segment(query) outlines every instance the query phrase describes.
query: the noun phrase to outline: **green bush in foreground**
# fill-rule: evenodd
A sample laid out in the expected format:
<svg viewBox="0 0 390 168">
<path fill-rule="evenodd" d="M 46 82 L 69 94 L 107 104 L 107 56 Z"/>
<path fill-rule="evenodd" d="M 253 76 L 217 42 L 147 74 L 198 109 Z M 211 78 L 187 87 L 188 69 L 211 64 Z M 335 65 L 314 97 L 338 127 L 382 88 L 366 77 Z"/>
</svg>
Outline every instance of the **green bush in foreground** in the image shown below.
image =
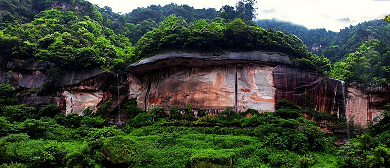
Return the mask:
<svg viewBox="0 0 390 168">
<path fill-rule="evenodd" d="M 219 116 L 208 116 L 186 119 L 180 113 L 175 117 L 169 116 L 160 108 L 155 109 L 154 112 L 141 112 L 128 120 L 124 130 L 117 129 L 116 126 L 108 126 L 104 124 L 105 120 L 100 116 L 95 115 L 85 116 L 70 115 L 65 117 L 58 115 L 53 118 L 43 117 L 36 119 L 27 119 L 23 121 L 11 121 L 6 117 L 0 117 L 0 167 L 7 167 L 287 167 L 386 167 L 389 163 L 389 119 L 388 115 L 376 125 L 372 126 L 363 134 L 353 139 L 344 146 L 337 149 L 333 144 L 334 138 L 324 134 L 314 122 L 297 115 L 301 113 L 299 106 L 286 102 L 279 108 L 277 113 L 262 113 L 252 110 L 236 114 L 232 109 L 227 109 Z M 192 110 L 189 106 L 183 112 L 188 112 Z M 321 117 L 329 117 L 318 113 Z M 176 112 L 175 107 L 170 110 Z"/>
</svg>

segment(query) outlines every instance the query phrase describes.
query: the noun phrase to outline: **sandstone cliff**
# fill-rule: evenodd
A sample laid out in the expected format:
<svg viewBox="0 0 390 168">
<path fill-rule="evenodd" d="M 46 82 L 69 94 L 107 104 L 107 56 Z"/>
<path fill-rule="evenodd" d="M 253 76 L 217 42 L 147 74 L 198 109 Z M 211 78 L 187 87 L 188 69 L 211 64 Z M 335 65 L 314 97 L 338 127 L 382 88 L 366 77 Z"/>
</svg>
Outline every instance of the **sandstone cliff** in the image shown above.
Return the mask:
<svg viewBox="0 0 390 168">
<path fill-rule="evenodd" d="M 370 123 L 374 124 L 378 122 L 378 121 L 384 117 L 382 113 L 385 109 L 385 105 L 390 102 L 390 90 L 385 88 L 377 87 L 359 87 L 356 86 L 348 88 L 347 99 L 347 112 L 348 118 L 356 124 L 366 128 Z"/>
<path fill-rule="evenodd" d="M 274 111 L 278 106 L 278 100 L 285 99 L 303 105 L 308 96 L 316 109 L 330 112 L 335 110 L 339 115 L 344 116 L 344 108 L 343 97 L 341 87 L 341 82 L 324 76 L 317 72 L 304 71 L 293 67 L 294 62 L 290 60 L 288 56 L 273 52 L 254 51 L 254 52 L 231 53 L 219 56 L 211 56 L 199 54 L 181 53 L 171 53 L 158 55 L 143 60 L 130 66 L 128 70 L 129 74 L 127 79 L 130 83 L 129 92 L 129 98 L 137 98 L 138 106 L 143 109 L 148 110 L 156 106 L 161 106 L 167 109 L 172 106 L 182 107 L 187 104 L 191 105 L 198 110 L 207 110 L 211 112 L 218 112 L 223 110 L 228 107 L 232 107 L 238 111 L 243 111 L 249 108 L 255 109 L 259 111 Z"/>
<path fill-rule="evenodd" d="M 48 64 L 41 64 L 34 62 L 23 67 L 16 66 L 14 62 L 9 62 L 6 69 L 0 70 L 0 82 L 4 82 L 11 83 L 23 92 L 18 93 L 18 96 L 21 102 L 27 104 L 35 106 L 50 104 L 57 104 L 61 106 L 65 114 L 75 113 L 80 114 L 89 107 L 92 111 L 96 111 L 97 107 L 102 101 L 104 98 L 108 99 L 108 93 L 103 90 L 115 82 L 115 76 L 113 73 L 95 69 L 93 70 L 82 70 L 76 71 L 74 70 L 57 74 L 59 76 L 51 76 L 47 74 L 52 65 Z M 44 89 L 51 93 L 41 94 L 36 94 L 37 90 L 41 90 Z M 54 84 L 55 88 L 44 88 Z"/>
</svg>

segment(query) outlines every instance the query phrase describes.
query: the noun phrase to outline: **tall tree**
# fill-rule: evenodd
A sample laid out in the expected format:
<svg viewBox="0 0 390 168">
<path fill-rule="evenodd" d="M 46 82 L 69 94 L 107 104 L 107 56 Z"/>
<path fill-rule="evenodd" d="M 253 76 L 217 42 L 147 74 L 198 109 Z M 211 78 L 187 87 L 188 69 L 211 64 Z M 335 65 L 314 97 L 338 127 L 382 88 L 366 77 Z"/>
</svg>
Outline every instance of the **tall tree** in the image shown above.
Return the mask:
<svg viewBox="0 0 390 168">
<path fill-rule="evenodd" d="M 258 2 L 255 0 L 241 0 L 237 2 L 236 6 L 236 10 L 239 18 L 241 18 L 246 21 L 248 21 L 253 20 L 256 16 L 255 12 L 256 8 L 253 6 Z"/>
<path fill-rule="evenodd" d="M 219 18 L 220 17 L 226 20 L 232 20 L 237 17 L 237 14 L 233 6 L 226 5 L 222 7 L 219 12 L 220 12 L 219 14 Z"/>
<path fill-rule="evenodd" d="M 236 18 L 240 18 L 246 21 L 250 21 L 254 19 L 256 15 L 255 12 L 256 8 L 253 6 L 258 2 L 255 0 L 241 0 L 237 2 L 235 8 L 232 6 L 226 5 L 221 8 L 219 12 L 220 12 L 219 16 L 222 18 L 223 18 L 228 21 L 231 21 L 235 19 Z"/>
</svg>

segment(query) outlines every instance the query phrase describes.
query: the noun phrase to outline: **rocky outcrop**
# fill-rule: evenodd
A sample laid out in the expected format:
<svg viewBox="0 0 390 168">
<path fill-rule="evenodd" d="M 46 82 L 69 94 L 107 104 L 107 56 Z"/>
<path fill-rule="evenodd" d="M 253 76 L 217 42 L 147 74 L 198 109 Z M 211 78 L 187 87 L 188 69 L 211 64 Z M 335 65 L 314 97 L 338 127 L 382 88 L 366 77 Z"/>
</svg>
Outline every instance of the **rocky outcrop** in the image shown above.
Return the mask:
<svg viewBox="0 0 390 168">
<path fill-rule="evenodd" d="M 64 73 L 62 73 L 58 76 L 50 76 L 46 75 L 47 67 L 36 63 L 31 63 L 31 66 L 22 68 L 14 65 L 15 63 L 9 62 L 7 68 L 7 72 L 0 70 L 0 82 L 4 82 L 11 83 L 24 92 L 17 94 L 22 103 L 28 104 L 33 106 L 37 106 L 49 104 L 57 104 L 61 106 L 65 114 L 75 113 L 82 114 L 84 110 L 88 109 L 94 112 L 96 111 L 98 106 L 104 99 L 108 99 L 109 95 L 106 88 L 116 81 L 115 75 L 113 73 L 96 69 L 92 70 L 74 70 Z M 44 95 L 36 94 L 37 90 L 44 89 L 49 83 L 56 86 L 56 90 L 48 91 L 52 94 Z"/>
<path fill-rule="evenodd" d="M 311 105 L 317 110 L 329 112 L 337 112 L 339 116 L 345 116 L 345 111 L 343 94 L 342 85 L 342 81 L 336 80 L 320 75 L 316 72 L 310 72 L 297 69 L 293 68 L 281 67 L 277 67 L 273 72 L 273 83 L 276 90 L 275 93 L 275 99 L 278 100 L 284 99 L 295 103 L 302 106 L 305 105 Z"/>
<path fill-rule="evenodd" d="M 316 109 L 330 112 L 335 111 L 344 114 L 344 108 L 340 81 L 334 80 L 326 77 L 316 72 L 310 72 L 297 69 L 292 67 L 293 63 L 288 56 L 273 52 L 268 52 L 257 51 L 253 52 L 234 53 L 218 56 L 211 56 L 198 54 L 182 53 L 171 53 L 159 55 L 140 61 L 139 63 L 133 64 L 128 68 L 129 94 L 129 98 L 137 98 L 138 106 L 143 109 L 148 110 L 156 106 L 161 106 L 167 109 L 172 106 L 183 107 L 188 104 L 199 110 L 207 110 L 213 112 L 224 110 L 228 107 L 232 107 L 238 111 L 243 111 L 249 108 L 255 109 L 259 111 L 275 111 L 278 105 L 278 100 L 284 99 L 289 100 L 302 105 L 308 97 Z"/>
<path fill-rule="evenodd" d="M 12 82 L 16 82 L 18 86 L 26 88 L 42 88 L 43 86 L 47 81 L 47 76 L 44 74 L 39 70 L 36 70 L 32 71 L 27 72 L 29 73 L 21 72 L 15 72 L 11 71 L 9 72 L 0 71 L 0 84 L 1 82 L 5 82 L 9 83 Z"/>
<path fill-rule="evenodd" d="M 353 87 L 348 88 L 347 105 L 347 111 L 348 119 L 353 120 L 354 124 L 359 125 L 363 127 L 367 127 L 370 123 L 374 124 L 384 117 L 383 116 L 382 112 L 385 110 L 384 107 L 387 103 L 390 103 L 390 91 L 386 89 L 374 89 L 373 87 L 369 88 Z"/>
<path fill-rule="evenodd" d="M 62 103 L 63 108 L 66 114 L 76 113 L 79 114 L 83 114 L 84 110 L 89 110 L 94 113 L 97 109 L 98 105 L 104 100 L 108 100 L 110 95 L 106 90 L 108 86 L 109 86 L 115 82 L 115 75 L 109 72 L 98 70 L 87 70 L 83 71 L 74 71 L 64 74 L 63 79 L 59 82 L 63 88 L 61 93 Z"/>
</svg>

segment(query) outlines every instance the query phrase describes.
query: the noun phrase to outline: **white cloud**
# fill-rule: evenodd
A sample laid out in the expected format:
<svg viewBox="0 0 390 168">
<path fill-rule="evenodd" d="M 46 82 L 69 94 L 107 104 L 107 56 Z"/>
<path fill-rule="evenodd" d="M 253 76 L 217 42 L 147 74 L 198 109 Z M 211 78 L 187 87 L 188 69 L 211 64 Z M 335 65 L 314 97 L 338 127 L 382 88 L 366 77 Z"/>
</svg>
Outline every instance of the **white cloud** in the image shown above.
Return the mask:
<svg viewBox="0 0 390 168">
<path fill-rule="evenodd" d="M 267 0 L 258 0 L 258 7 L 264 10 L 274 9 L 275 12 L 269 13 L 259 10 L 257 19 L 269 19 L 276 18 L 285 21 L 289 21 L 306 26 L 309 28 L 326 28 L 330 30 L 337 31 L 352 24 L 353 25 L 364 21 L 382 18 L 385 14 L 390 14 L 390 1 L 357 0 L 275 0 L 271 1 Z M 348 18 L 351 22 L 345 22 Z"/>
<path fill-rule="evenodd" d="M 257 15 L 258 13 L 257 19 L 269 19 L 276 18 L 280 20 L 294 22 L 294 23 L 304 25 L 309 28 L 325 28 L 330 30 L 337 31 L 352 24 L 353 25 L 368 20 L 379 19 L 390 13 L 390 0 L 257 0 L 258 4 L 255 6 L 258 8 Z M 88 0 L 94 4 L 98 4 L 100 7 L 107 6 L 111 7 L 115 12 L 127 13 L 138 7 L 146 7 L 153 4 L 158 5 L 158 4 L 163 5 L 169 4 L 172 2 L 178 4 L 186 4 L 195 8 L 214 8 L 218 10 L 224 5 L 229 5 L 234 6 L 237 0 L 157 0 L 109 0 Z M 350 22 L 345 21 L 349 18 Z"/>
</svg>

